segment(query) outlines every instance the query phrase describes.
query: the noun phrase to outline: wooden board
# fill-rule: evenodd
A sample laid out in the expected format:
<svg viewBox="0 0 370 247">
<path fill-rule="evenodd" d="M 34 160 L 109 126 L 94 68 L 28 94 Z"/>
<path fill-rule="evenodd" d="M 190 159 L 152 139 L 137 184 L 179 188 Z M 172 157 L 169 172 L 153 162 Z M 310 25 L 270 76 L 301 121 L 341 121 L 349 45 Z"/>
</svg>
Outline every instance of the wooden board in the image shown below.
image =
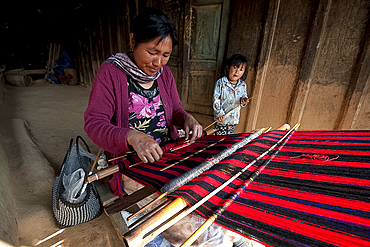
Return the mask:
<svg viewBox="0 0 370 247">
<path fill-rule="evenodd" d="M 125 210 L 129 212 L 135 212 L 139 210 L 139 208 L 136 203 L 145 198 L 151 195 L 157 191 L 154 187 L 150 186 L 143 187 L 143 188 L 130 195 L 124 194 L 123 198 L 119 200 L 119 197 L 112 194 L 109 189 L 108 184 L 105 179 L 94 182 L 96 186 L 103 205 L 105 214 L 109 217 L 113 226 L 114 227 L 119 238 L 122 242 L 123 246 L 127 246 L 123 237 L 123 235 L 129 231 L 129 229 L 126 223 L 121 214 L 121 211 Z"/>
</svg>

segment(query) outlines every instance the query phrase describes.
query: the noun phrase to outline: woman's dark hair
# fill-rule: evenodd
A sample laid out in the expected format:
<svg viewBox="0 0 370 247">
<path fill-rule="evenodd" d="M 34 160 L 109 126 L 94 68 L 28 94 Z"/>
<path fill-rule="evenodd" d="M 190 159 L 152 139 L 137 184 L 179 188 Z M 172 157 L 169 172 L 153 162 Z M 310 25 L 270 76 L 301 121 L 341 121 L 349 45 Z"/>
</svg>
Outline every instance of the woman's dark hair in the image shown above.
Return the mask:
<svg viewBox="0 0 370 247">
<path fill-rule="evenodd" d="M 226 63 L 226 67 L 229 68 L 233 66 L 235 66 L 239 67 L 241 65 L 247 65 L 247 61 L 248 62 L 246 57 L 240 54 L 235 54 L 233 55 L 228 59 Z"/>
<path fill-rule="evenodd" d="M 151 8 L 147 8 L 138 14 L 135 18 L 131 26 L 131 34 L 133 32 L 136 45 L 145 42 L 152 40 L 160 36 L 160 41 L 161 41 L 170 35 L 174 47 L 178 43 L 177 33 L 174 24 L 164 13 L 159 10 Z"/>
</svg>

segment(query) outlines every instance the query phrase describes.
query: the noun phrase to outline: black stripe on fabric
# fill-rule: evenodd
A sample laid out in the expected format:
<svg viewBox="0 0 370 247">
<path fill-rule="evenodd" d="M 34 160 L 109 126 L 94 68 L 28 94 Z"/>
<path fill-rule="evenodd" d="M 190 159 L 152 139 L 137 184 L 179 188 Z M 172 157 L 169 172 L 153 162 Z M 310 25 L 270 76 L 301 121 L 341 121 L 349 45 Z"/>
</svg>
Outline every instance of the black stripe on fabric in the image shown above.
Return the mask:
<svg viewBox="0 0 370 247">
<path fill-rule="evenodd" d="M 185 160 L 180 162 L 179 161 L 179 159 L 172 159 L 168 161 L 168 162 L 163 165 L 159 166 L 162 168 L 163 168 L 172 164 L 179 162 L 178 164 L 174 165 L 176 166 L 171 167 L 171 170 L 176 169 L 177 166 L 182 165 L 180 166 L 185 166 L 191 168 L 193 168 L 197 166 L 203 162 L 207 158 L 212 157 L 212 155 L 210 156 L 206 155 L 204 158 L 203 156 L 201 160 L 199 160 L 199 157 L 193 158 L 189 158 Z"/>
<path fill-rule="evenodd" d="M 370 204 L 370 187 L 361 186 L 361 179 L 368 180 L 370 176 L 370 169 L 358 167 L 358 162 L 362 162 L 365 167 L 370 160 L 366 154 L 369 149 L 370 138 L 369 131 L 323 131 L 301 132 L 297 131 L 286 145 L 268 165 L 266 169 L 254 180 L 263 186 L 271 185 L 284 192 L 284 188 L 296 191 L 308 192 L 314 194 L 312 198 L 295 199 L 288 196 L 282 196 L 267 192 L 258 191 L 258 187 L 254 190 L 247 191 L 271 197 L 271 205 L 257 200 L 253 200 L 243 197 L 244 192 L 235 202 L 244 204 L 244 208 L 240 206 L 241 210 L 255 209 L 272 216 L 279 216 L 282 220 L 281 224 L 288 224 L 288 221 L 282 223 L 286 217 L 298 221 L 306 221 L 308 225 L 315 224 L 331 232 L 347 235 L 370 242 L 369 227 L 364 226 L 329 218 L 325 216 L 304 212 L 305 207 L 309 206 L 368 219 L 370 218 L 369 212 L 348 208 L 341 204 L 340 199 L 348 199 Z M 225 179 L 221 178 L 211 171 L 216 170 L 232 176 L 241 170 L 239 162 L 235 164 L 235 160 L 243 161 L 246 165 L 275 144 L 287 131 L 274 131 L 262 135 L 249 144 L 239 150 L 233 155 L 216 165 L 206 173 L 209 179 L 202 179 L 205 175 L 188 183 L 187 188 L 176 191 L 171 195 L 183 197 L 191 206 L 204 197 L 197 194 L 199 187 L 211 193 L 216 188 L 215 184 L 224 183 Z M 332 246 L 328 238 L 328 243 L 299 234 L 277 227 L 268 224 L 269 220 L 256 221 L 236 213 L 227 211 L 216 221 L 221 224 L 245 235 L 250 236 L 273 246 Z M 343 179 L 342 183 L 346 183 L 345 178 L 360 179 L 360 185 L 339 184 L 331 181 L 321 182 L 316 179 L 327 179 L 331 176 Z M 327 155 L 330 160 L 327 164 L 321 160 L 314 162 L 305 158 L 304 154 L 315 154 L 315 152 Z M 338 206 L 333 206 L 324 202 L 315 202 L 315 197 L 320 198 L 320 195 L 330 196 L 338 198 Z M 218 208 L 209 201 L 199 208 L 200 214 L 209 216 L 211 212 Z M 237 179 L 248 180 L 251 175 L 270 155 L 261 160 Z M 215 203 L 220 203 L 231 196 L 227 193 L 222 191 L 210 200 Z M 292 202 L 297 204 L 290 207 L 302 205 L 302 208 L 292 209 L 272 204 L 281 200 L 287 204 Z M 233 190 L 236 190 L 241 182 L 237 180 L 227 186 Z M 209 148 L 215 150 L 219 148 L 225 149 L 229 144 L 225 143 Z M 196 152 L 195 148 L 184 151 L 186 153 Z M 193 165 L 190 158 L 188 162 L 181 165 Z M 234 137 L 226 136 L 225 141 L 229 141 Z M 196 185 L 195 189 L 191 190 L 191 185 Z M 288 177 L 290 176 L 300 176 L 301 178 Z M 293 160 L 300 156 L 299 160 Z M 183 158 L 187 154 L 182 154 Z"/>
<path fill-rule="evenodd" d="M 264 184 L 278 186 L 296 190 L 309 192 L 331 196 L 367 202 L 370 202 L 370 192 L 369 188 L 356 186 L 340 185 L 327 182 L 313 181 L 291 178 L 281 177 L 266 175 L 259 175 L 254 181 Z"/>
<path fill-rule="evenodd" d="M 370 228 L 363 225 L 341 220 L 342 219 L 330 219 L 329 217 L 312 214 L 303 212 L 288 208 L 278 206 L 259 202 L 252 200 L 247 200 L 242 198 L 238 198 L 237 202 L 241 203 L 260 210 L 269 212 L 272 214 L 276 214 L 287 217 L 296 219 L 298 221 L 311 223 L 312 225 L 321 226 L 324 228 L 328 227 L 337 231 L 342 231 L 350 234 L 362 236 L 370 239 Z M 360 217 L 366 218 L 368 217 L 368 213 L 360 215 Z M 335 210 L 331 210 L 334 212 L 340 212 Z M 354 215 L 356 214 L 348 214 L 348 216 Z"/>
<path fill-rule="evenodd" d="M 258 194 L 276 199 L 279 199 L 284 201 L 298 203 L 298 204 L 302 204 L 302 206 L 310 206 L 319 208 L 351 215 L 366 218 L 370 218 L 370 211 L 366 212 L 365 211 L 348 208 L 337 206 L 326 204 L 314 201 L 315 200 L 310 200 L 310 198 L 306 198 L 309 200 L 299 199 L 293 198 L 285 196 L 262 192 L 257 190 L 251 190 L 249 189 L 244 192 L 247 193 L 253 193 Z M 236 200 L 239 202 L 246 205 L 256 205 L 260 202 L 253 201 L 249 199 L 241 197 L 240 197 Z M 341 199 L 344 197 L 340 197 L 337 199 Z M 315 195 L 320 197 L 320 194 Z M 261 203 L 261 205 L 267 205 L 262 203 Z"/>
<path fill-rule="evenodd" d="M 276 215 L 283 218 L 292 218 L 304 224 L 311 224 L 316 227 L 326 229 L 331 226 L 337 232 L 343 231 L 354 236 L 360 236 L 366 238 L 370 238 L 369 227 L 348 223 L 344 223 L 339 220 L 333 220 L 318 216 L 286 208 L 262 203 L 250 200 L 243 200 L 238 198 L 236 203 L 241 203 L 253 208 L 263 211 L 264 213 L 268 212 L 269 214 Z M 296 234 L 296 238 L 300 239 L 300 243 L 309 244 L 311 247 L 314 242 L 318 244 L 316 240 L 291 231 L 282 230 L 271 225 L 256 221 L 247 217 L 241 217 L 240 223 L 243 223 L 250 226 L 254 226 L 256 229 L 275 233 L 280 232 L 280 235 L 284 237 L 291 237 Z M 208 209 L 209 207 L 213 211 L 218 207 L 208 202 L 204 204 L 206 208 L 202 207 L 198 209 L 206 218 L 210 216 Z M 230 212 L 225 212 L 224 217 L 231 217 L 227 215 L 233 215 L 232 220 L 240 217 Z M 268 243 L 264 239 L 265 235 L 264 234 L 258 239 Z M 246 234 L 247 235 L 251 234 L 250 230 Z M 306 239 L 305 242 L 301 240 Z M 223 221 L 218 218 L 222 222 Z"/>
<path fill-rule="evenodd" d="M 136 172 L 133 172 L 129 170 L 125 170 L 124 172 L 121 172 L 125 175 L 135 180 L 139 180 L 145 184 L 149 184 L 156 188 L 158 190 L 165 184 L 163 181 L 150 177 L 150 178 L 146 176 L 140 174 Z"/>
<path fill-rule="evenodd" d="M 269 169 L 276 171 L 277 175 L 281 171 L 296 173 L 306 173 L 308 178 L 311 175 L 315 175 L 336 176 L 340 177 L 351 178 L 364 179 L 364 177 L 370 177 L 370 169 L 368 168 L 349 167 L 331 166 L 326 166 L 318 161 L 317 164 L 311 165 L 312 164 L 289 163 L 276 162 L 272 161 L 269 165 Z"/>
<path fill-rule="evenodd" d="M 241 224 L 246 225 L 245 227 L 237 229 L 243 234 L 254 238 L 267 244 L 274 246 L 290 247 L 303 246 L 312 246 L 329 247 L 334 245 L 292 232 L 278 227 L 274 227 L 270 225 L 257 221 L 243 217 L 237 214 L 234 214 L 229 212 L 225 212 L 224 217 L 220 217 L 215 221 L 227 227 L 233 229 L 234 225 L 228 218 L 235 220 Z"/>
</svg>

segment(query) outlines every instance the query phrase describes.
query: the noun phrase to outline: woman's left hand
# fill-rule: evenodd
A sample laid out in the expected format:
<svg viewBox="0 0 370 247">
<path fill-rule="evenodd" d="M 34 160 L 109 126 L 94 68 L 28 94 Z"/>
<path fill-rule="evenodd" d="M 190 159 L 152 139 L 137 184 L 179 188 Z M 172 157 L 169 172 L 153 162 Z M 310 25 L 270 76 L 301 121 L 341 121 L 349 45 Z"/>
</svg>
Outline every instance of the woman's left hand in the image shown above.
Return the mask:
<svg viewBox="0 0 370 247">
<path fill-rule="evenodd" d="M 201 137 L 202 135 L 203 130 L 202 127 L 194 117 L 190 114 L 186 114 L 184 117 L 184 121 L 185 139 L 188 140 L 189 138 L 190 129 L 192 132 L 191 141 L 195 141 L 196 139 Z"/>
</svg>

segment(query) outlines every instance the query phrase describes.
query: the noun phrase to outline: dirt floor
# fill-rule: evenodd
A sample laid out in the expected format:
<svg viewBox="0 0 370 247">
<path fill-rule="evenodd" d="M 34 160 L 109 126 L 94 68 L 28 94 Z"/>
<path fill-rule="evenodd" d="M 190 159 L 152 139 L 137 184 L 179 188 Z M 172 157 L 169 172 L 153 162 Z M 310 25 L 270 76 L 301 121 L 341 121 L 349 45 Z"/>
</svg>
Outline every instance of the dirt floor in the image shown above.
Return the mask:
<svg viewBox="0 0 370 247">
<path fill-rule="evenodd" d="M 2 140 L 8 161 L 9 167 L 9 180 L 14 194 L 16 213 L 16 223 L 18 227 L 19 241 L 19 246 L 99 246 L 114 247 L 122 245 L 108 217 L 104 214 L 95 220 L 62 230 L 57 227 L 52 211 L 52 198 L 51 193 L 56 174 L 58 173 L 68 147 L 70 139 L 80 135 L 87 141 L 93 153 L 97 153 L 99 148 L 89 140 L 83 129 L 83 114 L 86 109 L 91 88 L 83 86 L 48 85 L 41 79 L 29 87 L 17 87 L 5 86 L 4 93 L 4 106 L 2 114 L 1 129 Z M 194 115 L 204 127 L 213 121 L 211 116 Z M 14 237 L 18 234 L 13 231 Z"/>
</svg>

